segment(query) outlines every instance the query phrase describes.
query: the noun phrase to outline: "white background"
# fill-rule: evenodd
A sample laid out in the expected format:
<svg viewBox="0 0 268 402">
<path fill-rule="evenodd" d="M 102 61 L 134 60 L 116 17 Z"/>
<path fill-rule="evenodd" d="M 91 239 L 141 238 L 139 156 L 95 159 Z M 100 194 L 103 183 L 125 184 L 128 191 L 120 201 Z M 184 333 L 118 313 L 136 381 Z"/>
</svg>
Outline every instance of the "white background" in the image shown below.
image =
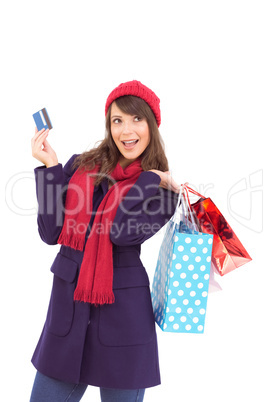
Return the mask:
<svg viewBox="0 0 268 402">
<path fill-rule="evenodd" d="M 35 372 L 30 360 L 44 322 L 52 280 L 49 269 L 59 246 L 47 246 L 38 236 L 36 221 L 36 204 L 33 168 L 41 164 L 32 158 L 30 141 L 34 133 L 33 113 L 46 106 L 53 125 L 49 140 L 63 164 L 74 154 L 89 149 L 104 136 L 104 103 L 110 91 L 121 82 L 136 79 L 153 89 L 161 100 L 162 122 L 160 130 L 165 142 L 172 175 L 178 183 L 189 182 L 198 190 L 213 199 L 252 257 L 253 261 L 223 277 L 216 277 L 223 290 L 209 295 L 205 334 L 201 335 L 163 333 L 157 327 L 162 380 L 162 385 L 146 390 L 146 401 L 218 402 L 244 400 L 267 401 L 267 241 L 267 228 L 264 224 L 264 183 L 267 164 L 267 128 L 268 59 L 267 55 L 268 19 L 267 1 L 214 1 L 93 1 L 16 1 L 2 2 L 0 14 L 1 54 L 0 94 L 1 98 L 1 236 L 2 254 L 1 303 L 1 340 L 2 394 L 8 389 L 5 401 L 28 401 Z M 163 230 L 143 245 L 142 258 L 152 281 Z M 99 388 L 89 387 L 83 401 L 99 401 Z"/>
</svg>

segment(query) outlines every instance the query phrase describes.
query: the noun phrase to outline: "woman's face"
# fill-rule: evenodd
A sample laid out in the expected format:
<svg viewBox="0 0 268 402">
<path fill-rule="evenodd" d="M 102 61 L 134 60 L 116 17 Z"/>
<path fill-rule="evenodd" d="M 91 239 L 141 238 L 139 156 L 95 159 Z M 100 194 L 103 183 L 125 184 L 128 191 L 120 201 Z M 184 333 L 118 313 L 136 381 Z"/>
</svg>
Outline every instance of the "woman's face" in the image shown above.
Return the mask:
<svg viewBox="0 0 268 402">
<path fill-rule="evenodd" d="M 111 133 L 114 141 L 121 154 L 121 157 L 119 161 L 120 165 L 124 168 L 132 162 L 141 155 L 148 145 L 150 141 L 150 137 L 149 128 L 148 124 L 145 118 L 142 118 L 136 115 L 131 115 L 123 113 L 117 106 L 114 101 L 111 106 Z"/>
</svg>

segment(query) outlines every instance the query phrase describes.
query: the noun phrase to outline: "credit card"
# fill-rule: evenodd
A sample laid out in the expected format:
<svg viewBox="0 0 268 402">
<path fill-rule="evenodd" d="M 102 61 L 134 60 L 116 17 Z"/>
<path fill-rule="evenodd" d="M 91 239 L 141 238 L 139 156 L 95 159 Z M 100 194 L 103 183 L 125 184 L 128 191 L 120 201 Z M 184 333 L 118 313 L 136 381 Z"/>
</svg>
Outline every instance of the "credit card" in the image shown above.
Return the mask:
<svg viewBox="0 0 268 402">
<path fill-rule="evenodd" d="M 34 114 L 33 115 L 34 120 L 38 130 L 39 131 L 44 128 L 46 129 L 50 129 L 51 130 L 53 128 L 51 122 L 45 107 Z"/>
</svg>

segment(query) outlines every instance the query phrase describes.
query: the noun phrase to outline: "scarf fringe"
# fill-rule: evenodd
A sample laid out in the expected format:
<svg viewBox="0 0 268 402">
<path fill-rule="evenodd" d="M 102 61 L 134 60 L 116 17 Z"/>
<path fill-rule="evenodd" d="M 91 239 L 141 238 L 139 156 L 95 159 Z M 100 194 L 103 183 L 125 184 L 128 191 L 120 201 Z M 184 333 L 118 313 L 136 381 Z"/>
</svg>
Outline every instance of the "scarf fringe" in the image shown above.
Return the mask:
<svg viewBox="0 0 268 402">
<path fill-rule="evenodd" d="M 105 293 L 91 292 L 87 292 L 86 290 L 82 290 L 76 289 L 74 293 L 74 300 L 77 301 L 81 301 L 81 302 L 94 304 L 95 306 L 107 304 L 112 304 L 115 302 L 115 298 L 113 292 L 109 293 Z"/>
<path fill-rule="evenodd" d="M 58 244 L 64 245 L 72 248 L 76 250 L 83 251 L 84 247 L 84 242 L 85 244 L 84 238 L 77 238 L 76 236 L 72 235 L 68 235 L 61 233 L 58 240 Z"/>
</svg>

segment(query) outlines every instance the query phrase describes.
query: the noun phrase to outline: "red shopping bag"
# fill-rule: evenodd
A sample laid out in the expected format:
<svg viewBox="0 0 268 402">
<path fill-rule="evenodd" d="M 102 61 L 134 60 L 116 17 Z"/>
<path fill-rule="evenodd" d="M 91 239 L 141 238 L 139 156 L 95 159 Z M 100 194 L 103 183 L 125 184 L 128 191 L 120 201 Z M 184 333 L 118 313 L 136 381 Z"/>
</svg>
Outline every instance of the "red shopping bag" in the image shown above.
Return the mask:
<svg viewBox="0 0 268 402">
<path fill-rule="evenodd" d="M 212 261 L 220 274 L 222 276 L 252 260 L 252 259 L 226 220 L 219 210 L 210 198 L 206 198 L 189 187 L 185 186 L 188 191 L 196 195 L 201 196 L 199 200 L 191 205 L 192 210 L 194 211 L 199 223 L 202 232 L 214 234 L 212 254 Z"/>
</svg>

